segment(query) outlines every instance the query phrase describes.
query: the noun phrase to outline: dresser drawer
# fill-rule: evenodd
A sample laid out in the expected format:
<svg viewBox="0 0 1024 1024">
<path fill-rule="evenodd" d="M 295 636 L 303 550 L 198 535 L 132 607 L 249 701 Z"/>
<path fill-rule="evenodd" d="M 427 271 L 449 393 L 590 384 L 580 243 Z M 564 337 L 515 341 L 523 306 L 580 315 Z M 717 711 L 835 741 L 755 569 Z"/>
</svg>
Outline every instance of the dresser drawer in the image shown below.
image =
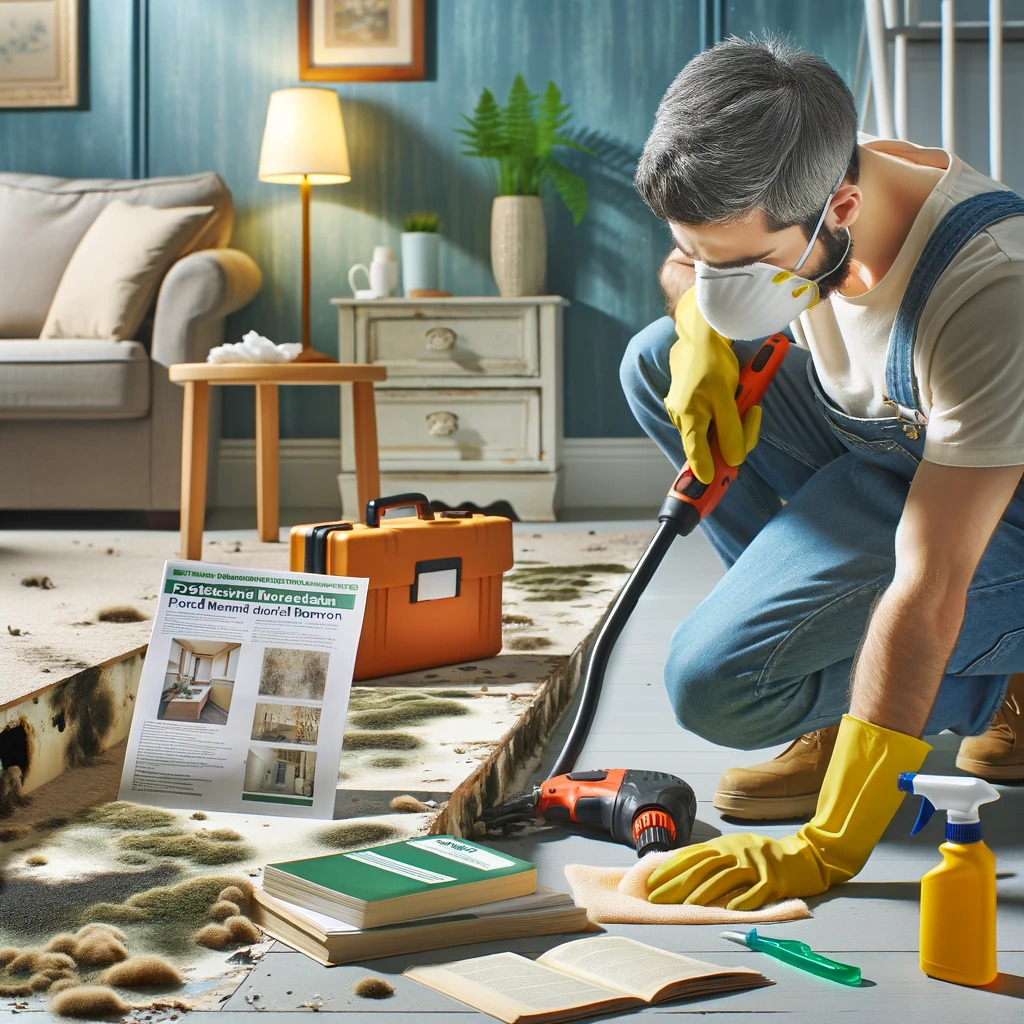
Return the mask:
<svg viewBox="0 0 1024 1024">
<path fill-rule="evenodd" d="M 521 461 L 536 462 L 541 460 L 540 391 L 522 389 L 413 390 L 381 389 L 376 392 L 379 451 L 382 463 L 408 462 L 473 463 L 507 464 Z"/>
<path fill-rule="evenodd" d="M 390 379 L 408 376 L 426 377 L 538 376 L 538 346 L 537 313 L 536 308 L 515 308 L 506 310 L 469 310 L 465 313 L 417 314 L 406 311 L 394 316 L 388 310 L 363 310 L 366 351 L 366 361 L 387 367 Z"/>
</svg>

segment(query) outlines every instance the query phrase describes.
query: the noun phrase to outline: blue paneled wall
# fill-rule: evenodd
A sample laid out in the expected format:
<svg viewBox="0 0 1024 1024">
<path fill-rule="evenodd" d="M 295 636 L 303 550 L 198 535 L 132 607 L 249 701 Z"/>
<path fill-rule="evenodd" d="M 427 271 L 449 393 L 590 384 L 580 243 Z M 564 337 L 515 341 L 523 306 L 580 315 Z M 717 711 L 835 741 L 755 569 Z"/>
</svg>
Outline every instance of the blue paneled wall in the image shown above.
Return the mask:
<svg viewBox="0 0 1024 1024">
<path fill-rule="evenodd" d="M 351 184 L 313 189 L 313 337 L 317 348 L 336 354 L 336 329 L 330 297 L 349 294 L 345 278 L 350 263 L 368 260 L 374 243 L 397 245 L 402 215 L 415 209 L 437 210 L 445 223 L 441 284 L 462 294 L 497 294 L 489 268 L 490 187 L 483 167 L 458 153 L 459 112 L 470 112 L 483 85 L 503 97 L 517 71 L 537 90 L 554 78 L 573 107 L 574 125 L 599 156 L 569 161 L 589 180 L 592 208 L 578 229 L 558 202 L 547 196 L 549 291 L 569 297 L 565 359 L 566 433 L 570 436 L 629 436 L 639 433 L 618 391 L 617 364 L 630 335 L 662 311 L 655 275 L 669 236 L 631 191 L 632 170 L 665 87 L 700 46 L 706 17 L 717 5 L 700 0 L 437 0 L 427 4 L 434 42 L 431 81 L 406 83 L 338 83 L 352 164 Z M 266 285 L 254 303 L 230 319 L 227 331 L 235 339 L 252 327 L 279 341 L 294 339 L 299 321 L 299 190 L 257 182 L 256 170 L 267 100 L 272 89 L 300 84 L 297 79 L 297 20 L 294 0 L 90 0 L 90 109 L 78 112 L 0 114 L 0 167 L 78 176 L 164 175 L 216 169 L 233 191 L 237 210 L 234 244 L 252 254 L 264 271 Z M 826 18 L 820 0 L 738 0 L 719 5 L 719 27 L 742 35 L 765 27 L 791 33 L 798 42 L 827 56 L 848 80 L 852 77 L 862 14 L 860 0 L 830 0 Z M 282 396 L 282 434 L 287 437 L 331 437 L 338 433 L 337 398 L 331 389 L 286 389 Z M 226 436 L 252 436 L 251 397 L 242 389 L 227 389 L 223 428 Z"/>
</svg>

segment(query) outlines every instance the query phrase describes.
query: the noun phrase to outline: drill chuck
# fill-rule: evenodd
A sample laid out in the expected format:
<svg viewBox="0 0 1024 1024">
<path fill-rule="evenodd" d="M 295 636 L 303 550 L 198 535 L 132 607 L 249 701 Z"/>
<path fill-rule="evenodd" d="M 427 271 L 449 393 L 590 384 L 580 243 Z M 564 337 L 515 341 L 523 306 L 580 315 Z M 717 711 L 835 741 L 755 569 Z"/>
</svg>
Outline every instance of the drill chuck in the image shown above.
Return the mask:
<svg viewBox="0 0 1024 1024">
<path fill-rule="evenodd" d="M 636 839 L 637 856 L 642 858 L 646 853 L 668 851 L 676 848 L 673 834 L 667 829 L 656 826 L 644 829 Z"/>
<path fill-rule="evenodd" d="M 639 810 L 632 823 L 632 831 L 638 857 L 642 857 L 647 852 L 672 850 L 676 845 L 676 832 L 675 825 L 670 815 L 663 808 L 648 808 Z"/>
</svg>

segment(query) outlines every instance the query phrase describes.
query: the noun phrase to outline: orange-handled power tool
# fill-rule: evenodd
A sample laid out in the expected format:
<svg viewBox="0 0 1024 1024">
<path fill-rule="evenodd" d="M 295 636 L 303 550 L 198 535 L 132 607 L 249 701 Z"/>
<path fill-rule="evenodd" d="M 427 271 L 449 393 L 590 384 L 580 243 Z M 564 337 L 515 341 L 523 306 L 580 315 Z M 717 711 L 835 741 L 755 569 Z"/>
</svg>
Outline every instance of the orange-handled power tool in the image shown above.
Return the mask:
<svg viewBox="0 0 1024 1024">
<path fill-rule="evenodd" d="M 587 665 L 578 712 L 549 778 L 534 789 L 481 815 L 487 827 L 508 829 L 531 818 L 603 825 L 616 841 L 636 846 L 639 857 L 652 850 L 669 850 L 688 843 L 697 805 L 693 792 L 683 780 L 665 773 L 620 769 L 573 772 L 595 716 L 609 658 L 622 629 L 675 537 L 688 535 L 715 508 L 738 473 L 723 460 L 712 426 L 708 436 L 716 474 L 710 484 L 700 482 L 685 463 L 671 487 L 659 513 L 659 527 L 600 627 Z M 764 342 L 740 373 L 736 401 L 740 417 L 761 402 L 791 343 L 788 337 L 779 333 Z"/>
</svg>

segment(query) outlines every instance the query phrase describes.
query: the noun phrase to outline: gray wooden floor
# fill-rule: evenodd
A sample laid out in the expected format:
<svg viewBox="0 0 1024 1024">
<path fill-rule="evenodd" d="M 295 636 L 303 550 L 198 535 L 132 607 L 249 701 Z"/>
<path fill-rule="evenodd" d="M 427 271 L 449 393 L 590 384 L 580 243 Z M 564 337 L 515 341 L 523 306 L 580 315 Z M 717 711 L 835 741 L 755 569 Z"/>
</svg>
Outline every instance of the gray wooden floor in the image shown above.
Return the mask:
<svg viewBox="0 0 1024 1024">
<path fill-rule="evenodd" d="M 835 1013 L 844 1022 L 1024 1022 L 1024 787 L 1001 787 L 1003 799 L 985 809 L 986 838 L 998 862 L 1000 978 L 987 990 L 968 989 L 925 978 L 917 961 L 918 880 L 938 860 L 939 814 L 923 835 L 910 838 L 916 802 L 907 800 L 860 877 L 811 902 L 813 919 L 770 926 L 773 934 L 804 940 L 817 950 L 861 967 L 866 982 L 857 990 L 820 980 L 718 938 L 723 926 L 609 926 L 609 931 L 714 962 L 754 966 L 778 983 L 769 989 L 646 1009 L 648 1015 L 713 1014 L 717 1024 L 748 1021 L 757 1013 L 773 1020 L 821 1021 Z M 696 839 L 750 828 L 723 821 L 710 803 L 719 772 L 731 765 L 757 762 L 764 756 L 720 748 L 680 729 L 672 716 L 662 684 L 662 665 L 672 628 L 708 592 L 722 571 L 702 537 L 696 536 L 675 544 L 623 635 L 612 662 L 600 711 L 579 767 L 630 767 L 663 770 L 685 777 L 699 799 Z M 277 1024 L 298 1020 L 304 1003 L 316 996 L 323 1001 L 322 1012 L 346 1013 L 375 1024 L 404 1024 L 417 1018 L 463 1024 L 493 1020 L 399 976 L 412 963 L 438 962 L 506 948 L 532 956 L 564 940 L 557 937 L 541 937 L 326 969 L 280 945 L 268 954 L 216 1017 L 203 1012 L 188 1014 L 188 1024 L 223 1024 L 226 1013 L 273 1012 Z M 565 889 L 564 863 L 629 864 L 634 857 L 627 848 L 554 829 L 541 829 L 504 844 L 509 851 L 537 862 L 541 884 Z M 391 999 L 373 1002 L 353 995 L 351 985 L 371 973 L 389 979 L 397 991 Z M 924 771 L 952 774 L 957 737 L 937 737 Z M 563 529 L 650 527 L 648 521 L 638 524 L 561 524 Z M 795 830 L 794 822 L 759 830 L 780 837 Z M 632 1013 L 599 1018 L 620 1021 Z"/>
</svg>

